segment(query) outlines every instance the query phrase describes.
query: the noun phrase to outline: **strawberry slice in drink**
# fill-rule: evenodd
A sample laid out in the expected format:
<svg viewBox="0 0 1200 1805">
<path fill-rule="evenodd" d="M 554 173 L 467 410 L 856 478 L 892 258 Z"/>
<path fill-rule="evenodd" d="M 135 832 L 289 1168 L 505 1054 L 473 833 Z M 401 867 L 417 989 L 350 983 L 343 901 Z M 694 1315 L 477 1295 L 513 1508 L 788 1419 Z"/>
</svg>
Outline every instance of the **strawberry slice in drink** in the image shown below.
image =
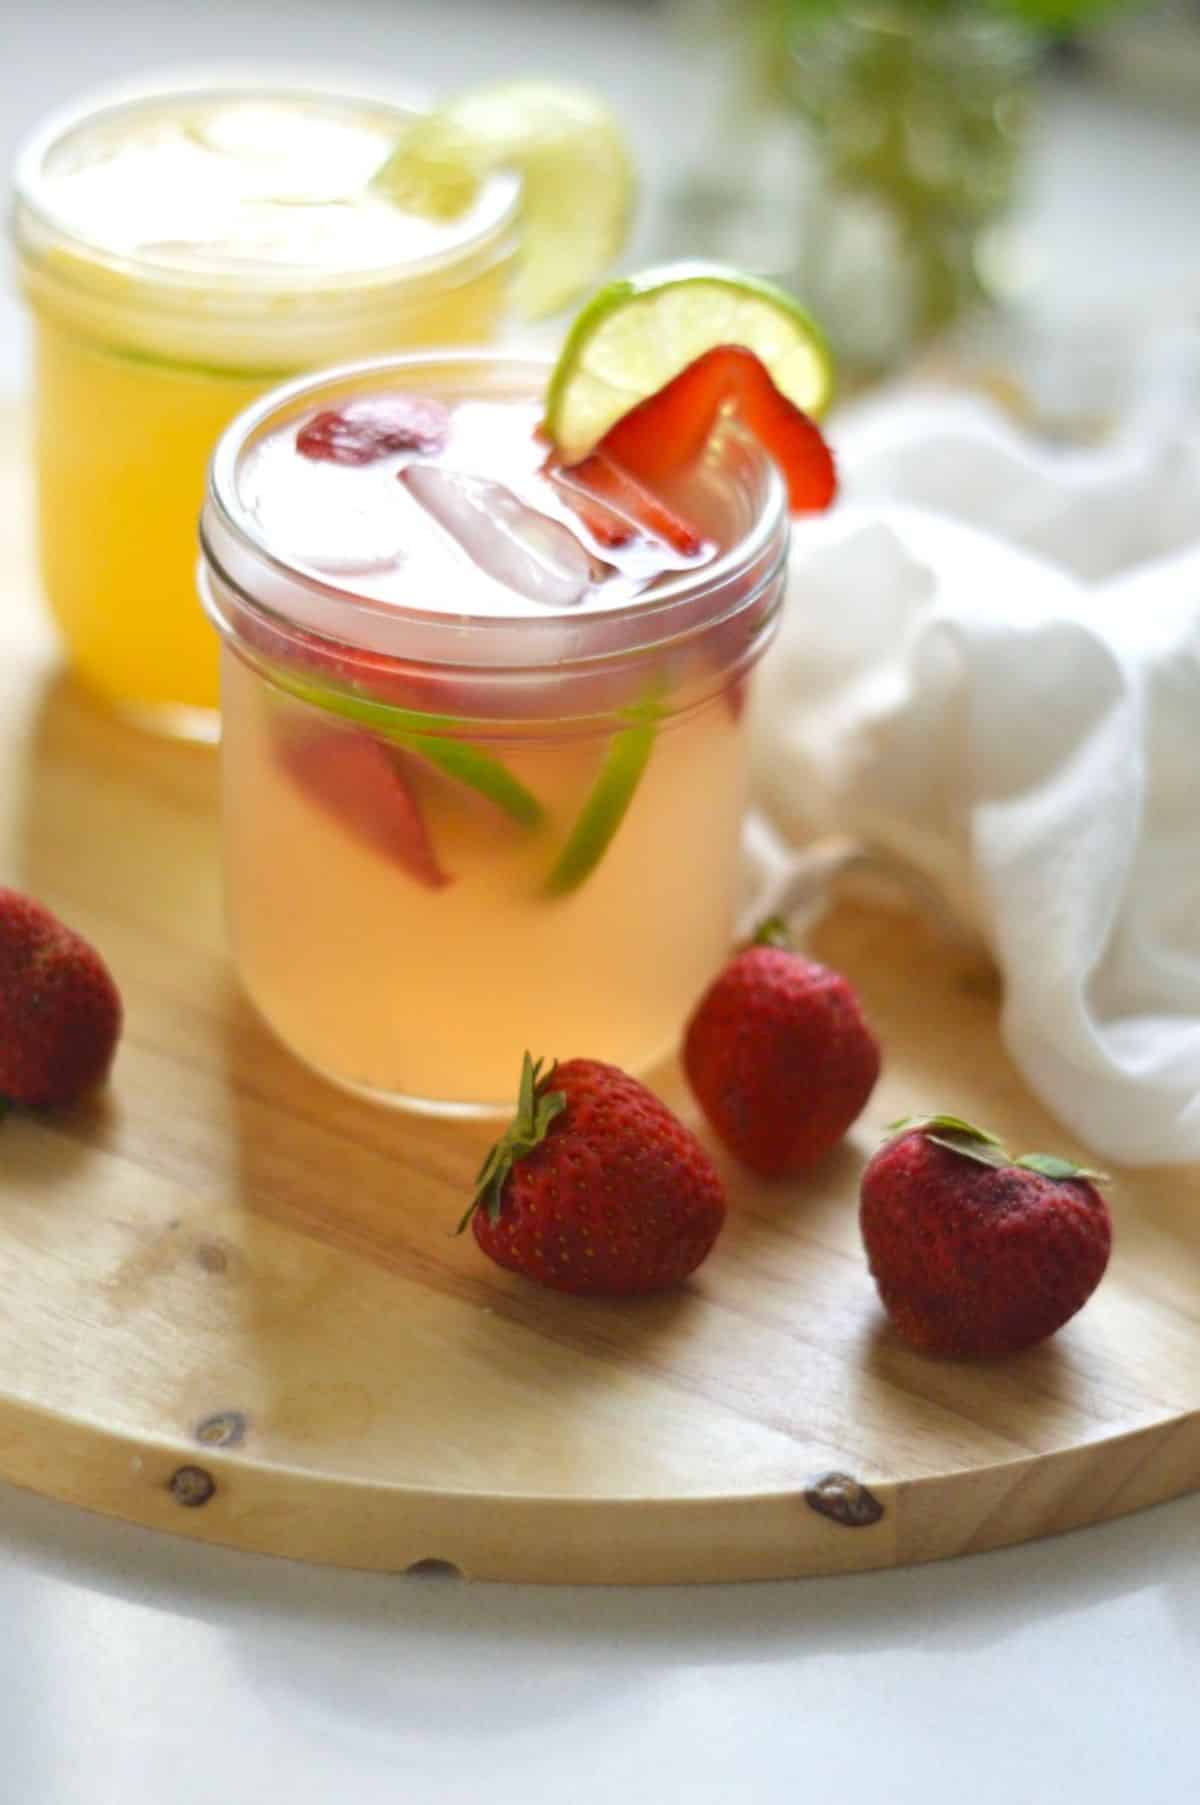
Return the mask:
<svg viewBox="0 0 1200 1805">
<path fill-rule="evenodd" d="M 598 455 L 653 490 L 701 456 L 722 411 L 730 405 L 779 468 L 788 486 L 790 508 L 797 513 L 820 511 L 832 504 L 838 483 L 832 453 L 817 425 L 778 389 L 757 354 L 739 345 L 720 345 L 704 353 L 652 395 L 637 404 L 608 430 L 594 453 L 573 469 L 582 470 Z"/>
<path fill-rule="evenodd" d="M 574 473 L 548 459 L 543 468 L 543 474 L 561 498 L 573 511 L 596 543 L 608 550 L 627 546 L 637 536 L 634 524 L 580 485 Z"/>
<path fill-rule="evenodd" d="M 449 408 L 432 397 L 396 395 L 364 398 L 346 403 L 342 408 L 322 410 L 302 425 L 296 435 L 296 451 L 309 459 L 359 467 L 404 451 L 431 455 L 443 449 L 450 431 Z"/>
<path fill-rule="evenodd" d="M 359 730 L 289 722 L 277 732 L 275 747 L 277 761 L 307 798 L 361 844 L 403 869 L 410 878 L 431 889 L 443 888 L 453 881 L 440 865 L 407 768 L 406 755 Z"/>
<path fill-rule="evenodd" d="M 699 554 L 706 543 L 697 528 L 678 514 L 607 451 L 604 443 L 575 466 L 546 468 L 546 472 L 562 496 L 601 545 L 618 548 L 639 533 L 664 543 L 680 556 L 691 557 Z"/>
</svg>

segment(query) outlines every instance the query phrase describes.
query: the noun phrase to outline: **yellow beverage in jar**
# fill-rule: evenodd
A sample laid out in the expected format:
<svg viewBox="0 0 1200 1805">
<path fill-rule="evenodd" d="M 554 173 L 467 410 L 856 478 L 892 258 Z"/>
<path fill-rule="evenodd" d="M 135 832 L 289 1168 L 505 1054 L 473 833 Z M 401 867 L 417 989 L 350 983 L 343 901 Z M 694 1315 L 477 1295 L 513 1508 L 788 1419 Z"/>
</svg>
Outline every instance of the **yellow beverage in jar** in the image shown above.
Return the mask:
<svg viewBox="0 0 1200 1805">
<path fill-rule="evenodd" d="M 38 532 L 45 594 L 73 668 L 92 691 L 125 713 L 171 731 L 210 733 L 216 721 L 218 657 L 195 595 L 196 527 L 208 458 L 221 430 L 250 400 L 289 372 L 396 348 L 489 339 L 501 318 L 514 246 L 518 182 L 506 173 L 490 176 L 463 215 L 438 221 L 407 213 L 371 183 L 412 113 L 375 100 L 267 87 L 179 90 L 92 108 L 45 128 L 26 150 L 19 165 L 14 223 L 22 280 L 34 313 Z"/>
</svg>

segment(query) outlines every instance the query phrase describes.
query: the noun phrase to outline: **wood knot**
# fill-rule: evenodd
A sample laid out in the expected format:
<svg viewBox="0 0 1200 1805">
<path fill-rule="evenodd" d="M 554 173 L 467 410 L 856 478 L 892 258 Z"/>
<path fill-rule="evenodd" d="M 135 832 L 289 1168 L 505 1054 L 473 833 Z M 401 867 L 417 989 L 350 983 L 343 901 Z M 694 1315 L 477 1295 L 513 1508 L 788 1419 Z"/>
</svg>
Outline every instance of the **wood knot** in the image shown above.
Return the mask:
<svg viewBox="0 0 1200 1805">
<path fill-rule="evenodd" d="M 169 1480 L 168 1489 L 179 1504 L 187 1508 L 197 1508 L 206 1504 L 216 1491 L 216 1483 L 212 1475 L 206 1469 L 193 1465 L 185 1465 L 178 1468 Z"/>
<path fill-rule="evenodd" d="M 208 1415 L 197 1423 L 194 1430 L 195 1439 L 205 1445 L 222 1447 L 237 1446 L 244 1440 L 248 1426 L 248 1419 L 242 1411 L 230 1409 Z"/>
<path fill-rule="evenodd" d="M 832 1471 L 816 1481 L 804 1493 L 805 1501 L 814 1511 L 847 1528 L 870 1527 L 884 1516 L 884 1508 L 871 1491 L 849 1475 Z"/>
</svg>

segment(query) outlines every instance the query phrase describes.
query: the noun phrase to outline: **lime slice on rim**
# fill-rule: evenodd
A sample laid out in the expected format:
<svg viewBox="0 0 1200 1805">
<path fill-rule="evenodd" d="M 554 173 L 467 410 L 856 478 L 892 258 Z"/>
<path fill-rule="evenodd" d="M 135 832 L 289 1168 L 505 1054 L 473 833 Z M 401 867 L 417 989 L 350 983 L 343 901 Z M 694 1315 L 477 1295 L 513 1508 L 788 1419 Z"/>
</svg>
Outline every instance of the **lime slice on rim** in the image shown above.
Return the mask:
<svg viewBox="0 0 1200 1805">
<path fill-rule="evenodd" d="M 662 387 L 704 353 L 723 345 L 738 345 L 755 352 L 784 396 L 807 414 L 819 416 L 829 402 L 833 384 L 832 357 L 821 329 L 792 296 L 766 281 L 717 264 L 678 263 L 606 285 L 586 304 L 569 332 L 552 376 L 547 396 L 546 429 L 569 463 L 587 455 L 615 422 Z"/>
<path fill-rule="evenodd" d="M 398 139 L 384 164 L 374 173 L 370 185 L 404 211 L 437 220 L 451 220 L 466 212 L 475 200 L 487 173 L 484 155 L 462 128 L 438 113 L 415 119 Z"/>
<path fill-rule="evenodd" d="M 470 88 L 412 124 L 374 178 L 374 185 L 411 210 L 446 219 L 469 205 L 486 174 L 507 167 L 523 179 L 520 260 L 514 287 L 514 305 L 526 318 L 540 318 L 567 304 L 602 273 L 620 250 L 626 235 L 634 197 L 632 163 L 622 130 L 604 102 L 586 90 L 538 80 L 521 80 Z"/>
</svg>

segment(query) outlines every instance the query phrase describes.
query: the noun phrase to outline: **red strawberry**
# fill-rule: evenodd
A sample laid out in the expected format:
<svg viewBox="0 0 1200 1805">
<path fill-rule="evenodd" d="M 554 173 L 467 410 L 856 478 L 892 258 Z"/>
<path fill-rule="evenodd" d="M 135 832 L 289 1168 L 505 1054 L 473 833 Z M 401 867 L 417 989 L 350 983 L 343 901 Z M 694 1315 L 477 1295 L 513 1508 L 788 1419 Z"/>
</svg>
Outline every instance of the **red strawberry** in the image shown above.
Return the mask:
<svg viewBox="0 0 1200 1805">
<path fill-rule="evenodd" d="M 296 449 L 308 459 L 359 466 L 405 450 L 429 455 L 442 449 L 448 436 L 450 412 L 443 404 L 433 398 L 398 395 L 352 400 L 340 409 L 323 410 L 312 417 L 297 430 Z"/>
<path fill-rule="evenodd" d="M 686 1028 L 683 1062 L 690 1085 L 715 1133 L 738 1159 L 765 1177 L 797 1173 L 823 1157 L 844 1135 L 868 1101 L 880 1069 L 880 1049 L 851 986 L 843 976 L 792 951 L 778 923 L 766 923 L 754 943 L 733 957 L 702 997 Z"/>
<path fill-rule="evenodd" d="M 1033 1154 L 1014 1161 L 994 1137 L 952 1116 L 930 1116 L 895 1124 L 897 1134 L 871 1159 L 862 1178 L 860 1222 L 869 1263 L 882 1300 L 897 1329 L 921 1350 L 951 1356 L 995 1357 L 1028 1348 L 1054 1333 L 1087 1302 L 1106 1269 L 1111 1245 L 1110 1213 L 1096 1186 L 1103 1176 L 1056 1157 Z"/>
<path fill-rule="evenodd" d="M 744 347 L 729 345 L 714 348 L 696 359 L 660 390 L 638 404 L 611 427 L 597 449 L 653 489 L 701 454 L 722 408 L 730 403 L 786 478 L 792 512 L 820 511 L 832 504 L 838 483 L 831 451 L 815 423 L 791 403 L 775 385 L 760 358 Z"/>
<path fill-rule="evenodd" d="M 275 750 L 280 764 L 306 796 L 365 846 L 403 868 L 410 877 L 431 888 L 442 888 L 452 881 L 439 864 L 424 818 L 406 772 L 404 753 L 356 729 L 288 721 L 277 723 Z"/>
<path fill-rule="evenodd" d="M 0 887 L 0 1100 L 32 1108 L 67 1105 L 104 1080 L 112 1061 L 121 1029 L 122 1006 L 114 980 L 97 951 L 40 904 L 12 890 Z"/>
<path fill-rule="evenodd" d="M 678 1285 L 705 1259 L 720 1230 L 727 1210 L 719 1176 L 695 1136 L 645 1087 L 613 1066 L 576 1058 L 541 1076 L 541 1064 L 525 1054 L 516 1116 L 481 1168 L 476 1196 L 459 1229 L 470 1219 L 478 1245 L 498 1264 L 559 1290 L 587 1295 L 648 1293 Z"/>
</svg>

